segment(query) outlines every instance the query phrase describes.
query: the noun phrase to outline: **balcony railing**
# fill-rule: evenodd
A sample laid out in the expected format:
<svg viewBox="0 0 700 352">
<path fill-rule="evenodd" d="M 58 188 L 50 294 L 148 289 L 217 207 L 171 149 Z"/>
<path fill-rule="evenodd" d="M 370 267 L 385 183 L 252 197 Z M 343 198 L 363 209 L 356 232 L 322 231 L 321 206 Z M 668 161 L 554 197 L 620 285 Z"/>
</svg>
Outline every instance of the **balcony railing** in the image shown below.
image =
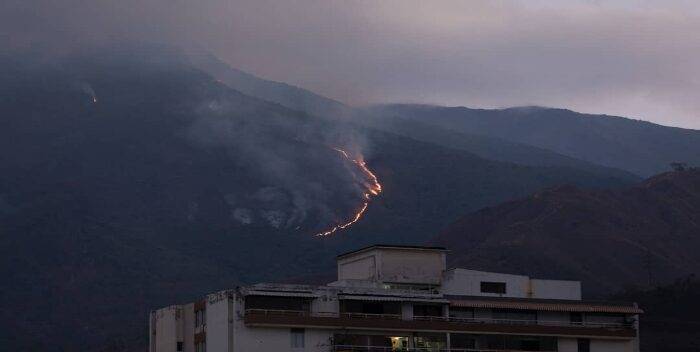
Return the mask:
<svg viewBox="0 0 700 352">
<path fill-rule="evenodd" d="M 346 345 L 334 345 L 332 349 L 333 352 L 526 352 L 522 350 L 487 349 L 451 348 L 450 349 L 438 348 L 396 348 L 384 346 L 368 346 Z M 555 351 L 544 351 L 547 352 L 557 352 Z"/>
<path fill-rule="evenodd" d="M 259 314 L 269 316 L 282 316 L 305 317 L 320 317 L 343 318 L 379 319 L 383 319 L 396 320 L 401 319 L 402 316 L 398 314 L 383 314 L 361 313 L 350 313 L 344 312 L 340 313 L 332 312 L 313 312 L 305 311 L 283 310 L 253 309 L 247 309 L 245 314 Z"/>
<path fill-rule="evenodd" d="M 511 325 L 529 325 L 559 327 L 580 327 L 593 328 L 616 329 L 626 329 L 633 328 L 633 322 L 578 322 L 562 321 L 540 320 L 528 320 L 506 319 L 484 318 L 451 317 L 437 316 L 413 316 L 413 320 L 418 321 L 426 321 L 445 322 L 469 324 L 488 324 Z M 360 313 L 312 312 L 306 311 L 284 310 L 252 309 L 248 309 L 245 314 L 251 314 L 268 316 L 309 317 L 341 318 L 358 319 L 387 320 L 401 320 L 402 316 L 398 314 L 382 314 Z"/>
<path fill-rule="evenodd" d="M 612 329 L 619 328 L 633 328 L 633 322 L 577 322 L 563 321 L 541 320 L 527 320 L 509 319 L 487 318 L 446 317 L 442 316 L 414 316 L 412 319 L 422 321 L 440 321 L 461 323 L 474 324 L 491 324 L 514 325 L 533 325 L 544 326 L 567 327 L 577 327 L 600 328 Z"/>
<path fill-rule="evenodd" d="M 401 315 L 393 314 L 348 313 L 326 312 L 317 312 L 286 310 L 248 309 L 245 313 L 245 324 L 250 325 L 295 326 L 322 326 L 330 328 L 336 327 L 362 329 L 397 329 L 411 331 L 452 331 L 502 333 L 537 334 L 572 336 L 606 336 L 626 338 L 632 338 L 638 335 L 632 323 L 621 323 L 588 322 L 580 323 L 564 321 L 500 319 L 423 316 L 415 316 L 411 319 L 403 319 Z"/>
</svg>

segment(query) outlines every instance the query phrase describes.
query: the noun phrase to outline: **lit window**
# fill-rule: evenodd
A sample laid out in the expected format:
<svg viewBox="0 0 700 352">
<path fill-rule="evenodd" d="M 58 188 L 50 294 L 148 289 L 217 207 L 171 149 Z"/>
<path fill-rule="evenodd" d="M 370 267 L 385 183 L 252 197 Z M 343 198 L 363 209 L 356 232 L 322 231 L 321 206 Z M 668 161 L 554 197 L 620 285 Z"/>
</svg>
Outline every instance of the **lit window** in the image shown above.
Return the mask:
<svg viewBox="0 0 700 352">
<path fill-rule="evenodd" d="M 488 293 L 505 294 L 506 292 L 506 283 L 502 282 L 481 282 L 481 292 L 484 293 Z"/>
<path fill-rule="evenodd" d="M 305 330 L 303 329 L 294 328 L 292 329 L 291 330 L 291 347 L 294 348 L 304 348 L 305 346 L 304 340 Z"/>
</svg>

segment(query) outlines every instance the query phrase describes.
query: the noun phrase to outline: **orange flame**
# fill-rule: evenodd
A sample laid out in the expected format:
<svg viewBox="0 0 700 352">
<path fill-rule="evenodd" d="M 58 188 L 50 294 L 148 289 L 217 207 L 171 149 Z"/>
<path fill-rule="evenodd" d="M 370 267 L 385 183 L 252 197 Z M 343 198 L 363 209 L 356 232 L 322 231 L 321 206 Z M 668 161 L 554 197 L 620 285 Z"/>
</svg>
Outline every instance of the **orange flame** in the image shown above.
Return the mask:
<svg viewBox="0 0 700 352">
<path fill-rule="evenodd" d="M 376 175 L 367 167 L 366 163 L 362 158 L 356 159 L 351 158 L 347 152 L 339 148 L 332 148 L 342 154 L 344 158 L 357 165 L 360 169 L 371 182 L 370 184 L 365 183 L 366 191 L 362 196 L 365 200 L 360 208 L 349 221 L 337 225 L 330 229 L 317 234 L 317 236 L 327 236 L 333 234 L 339 230 L 344 229 L 359 221 L 359 220 L 367 210 L 371 197 L 379 195 L 382 191 L 382 187 Z"/>
</svg>

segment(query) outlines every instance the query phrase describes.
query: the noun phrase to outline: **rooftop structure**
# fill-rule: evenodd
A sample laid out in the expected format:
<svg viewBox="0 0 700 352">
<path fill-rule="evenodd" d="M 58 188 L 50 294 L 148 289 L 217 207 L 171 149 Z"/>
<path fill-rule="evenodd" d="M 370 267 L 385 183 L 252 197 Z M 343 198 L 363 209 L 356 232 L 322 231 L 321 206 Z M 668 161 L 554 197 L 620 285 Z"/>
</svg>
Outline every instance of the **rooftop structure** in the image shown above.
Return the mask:
<svg viewBox="0 0 700 352">
<path fill-rule="evenodd" d="M 509 351 L 638 352 L 638 317 L 642 312 L 635 304 L 587 301 L 581 300 L 581 282 L 532 279 L 526 276 L 446 268 L 446 248 L 376 245 L 337 256 L 338 280 L 326 285 L 258 284 L 214 293 L 195 303 L 165 307 L 150 313 L 150 352 L 175 351 L 200 352 L 277 351 L 332 351 L 336 352 L 375 351 Z"/>
</svg>

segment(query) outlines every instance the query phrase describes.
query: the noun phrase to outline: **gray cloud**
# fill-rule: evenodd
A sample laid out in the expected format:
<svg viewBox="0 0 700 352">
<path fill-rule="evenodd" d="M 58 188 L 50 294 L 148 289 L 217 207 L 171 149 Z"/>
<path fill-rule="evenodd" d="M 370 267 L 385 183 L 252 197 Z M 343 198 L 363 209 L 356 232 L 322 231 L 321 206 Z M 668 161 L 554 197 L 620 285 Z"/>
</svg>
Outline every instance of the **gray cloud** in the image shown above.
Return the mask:
<svg viewBox="0 0 700 352">
<path fill-rule="evenodd" d="M 9 47 L 26 48 L 44 45 L 58 52 L 85 45 L 129 39 L 176 42 L 180 44 L 202 46 L 216 53 L 232 65 L 267 78 L 293 83 L 352 104 L 364 104 L 393 101 L 433 103 L 479 107 L 498 107 L 533 104 L 571 108 L 579 111 L 617 114 L 673 125 L 700 128 L 700 28 L 700 4 L 693 1 L 627 1 L 621 0 L 599 1 L 565 0 L 556 2 L 539 0 L 519 1 L 396 1 L 298 0 L 280 1 L 258 0 L 215 0 L 29 1 L 5 0 L 0 11 L 0 38 L 7 40 Z"/>
</svg>

